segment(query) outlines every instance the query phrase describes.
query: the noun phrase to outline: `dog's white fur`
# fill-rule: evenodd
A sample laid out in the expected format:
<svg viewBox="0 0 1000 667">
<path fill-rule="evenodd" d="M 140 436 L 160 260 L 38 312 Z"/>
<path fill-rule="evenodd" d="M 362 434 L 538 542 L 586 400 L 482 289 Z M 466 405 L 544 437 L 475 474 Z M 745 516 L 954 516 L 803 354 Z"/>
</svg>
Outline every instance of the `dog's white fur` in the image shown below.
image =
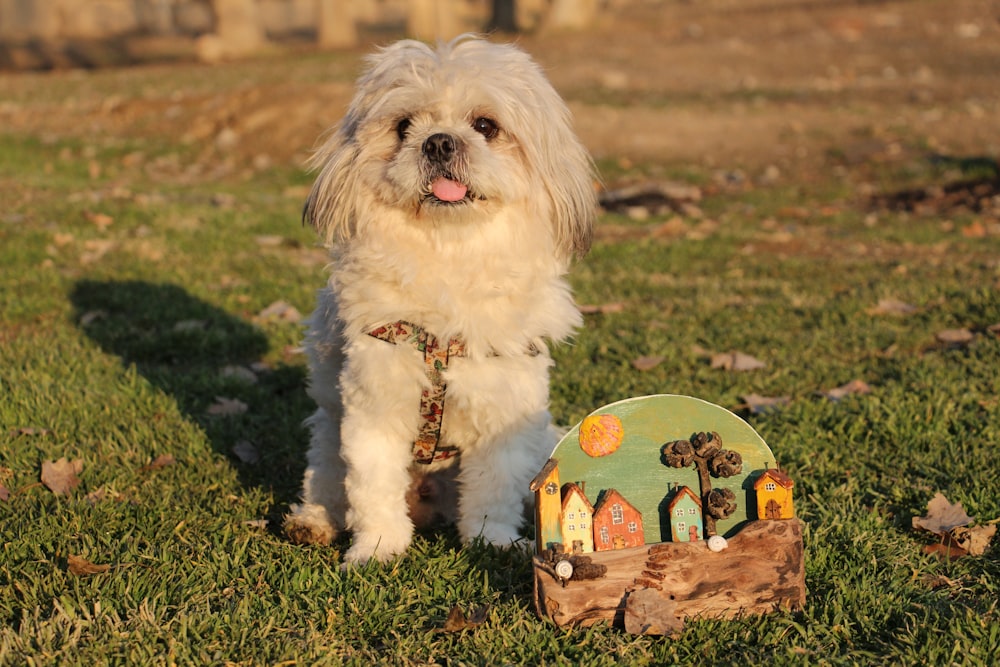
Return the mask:
<svg viewBox="0 0 1000 667">
<path fill-rule="evenodd" d="M 564 277 L 572 259 L 588 250 L 595 208 L 592 161 L 571 128 L 568 110 L 536 64 L 520 49 L 465 35 L 435 49 L 414 41 L 401 41 L 371 56 L 346 116 L 313 159 L 320 170 L 304 214 L 326 238 L 333 258 L 330 284 L 320 292 L 305 343 L 312 372 L 309 391 L 319 408 L 308 421 L 312 434 L 301 502 L 286 519 L 286 531 L 296 541 L 327 543 L 343 528 L 354 532 L 346 563 L 386 560 L 406 550 L 415 530 L 406 506 L 411 480 L 450 462 L 415 465 L 410 449 L 418 430 L 420 393 L 428 385 L 422 354 L 408 344 L 391 344 L 367 335 L 374 327 L 401 320 L 418 324 L 442 340 L 461 338 L 467 354 L 449 360 L 442 442 L 460 448 L 457 523 L 461 537 L 507 546 L 517 539 L 529 483 L 555 445 L 548 410 L 548 370 L 552 363 L 545 342 L 565 340 L 582 321 Z M 430 195 L 432 180 L 443 174 L 469 188 L 465 200 L 452 204 Z M 452 156 L 435 162 L 423 148 L 429 136 L 445 134 L 454 140 Z"/>
</svg>

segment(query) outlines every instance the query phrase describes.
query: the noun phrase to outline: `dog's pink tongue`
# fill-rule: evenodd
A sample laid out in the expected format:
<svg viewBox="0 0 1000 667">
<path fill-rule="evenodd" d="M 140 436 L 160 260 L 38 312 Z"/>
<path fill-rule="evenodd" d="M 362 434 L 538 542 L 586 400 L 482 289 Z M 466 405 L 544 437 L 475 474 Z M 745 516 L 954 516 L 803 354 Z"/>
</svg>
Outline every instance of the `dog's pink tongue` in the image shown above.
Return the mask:
<svg viewBox="0 0 1000 667">
<path fill-rule="evenodd" d="M 439 177 L 432 182 L 431 189 L 433 194 L 437 199 L 448 202 L 452 202 L 459 201 L 465 197 L 467 192 L 467 187 L 460 183 L 444 177 Z"/>
</svg>

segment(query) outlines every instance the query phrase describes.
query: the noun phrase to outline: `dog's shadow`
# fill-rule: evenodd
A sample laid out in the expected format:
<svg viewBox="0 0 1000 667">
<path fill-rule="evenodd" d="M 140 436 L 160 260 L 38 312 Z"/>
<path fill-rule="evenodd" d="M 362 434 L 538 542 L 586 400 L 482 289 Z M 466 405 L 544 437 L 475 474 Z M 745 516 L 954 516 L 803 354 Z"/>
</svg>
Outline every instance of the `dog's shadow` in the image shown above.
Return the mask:
<svg viewBox="0 0 1000 667">
<path fill-rule="evenodd" d="M 272 528 L 280 529 L 278 518 L 289 502 L 295 501 L 305 463 L 304 457 L 308 436 L 301 423 L 311 410 L 311 403 L 305 392 L 305 368 L 282 363 L 266 369 L 256 364 L 268 350 L 268 339 L 259 328 L 196 297 L 176 285 L 131 281 L 107 281 L 80 280 L 71 293 L 77 325 L 105 352 L 119 357 L 124 365 L 133 365 L 154 387 L 172 397 L 185 416 L 203 431 L 215 452 L 231 462 L 244 486 L 258 486 L 272 491 L 277 505 L 269 510 Z M 219 397 L 236 400 L 245 405 L 221 402 Z"/>
</svg>

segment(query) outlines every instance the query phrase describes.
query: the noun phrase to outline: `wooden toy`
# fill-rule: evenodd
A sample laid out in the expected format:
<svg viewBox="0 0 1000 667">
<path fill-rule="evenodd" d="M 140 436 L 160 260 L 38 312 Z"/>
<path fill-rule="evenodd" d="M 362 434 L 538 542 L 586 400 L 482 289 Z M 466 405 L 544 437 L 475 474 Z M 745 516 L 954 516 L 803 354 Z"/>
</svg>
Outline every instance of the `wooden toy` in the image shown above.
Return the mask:
<svg viewBox="0 0 1000 667">
<path fill-rule="evenodd" d="M 745 421 L 719 406 L 688 396 L 658 395 L 627 399 L 598 409 L 565 435 L 530 486 L 535 495 L 536 554 L 534 558 L 535 599 L 538 612 L 561 626 L 586 626 L 604 620 L 635 634 L 672 634 L 681 631 L 685 618 L 727 618 L 803 607 L 805 599 L 802 529 L 792 507 L 793 480 L 780 470 L 770 449 Z"/>
</svg>

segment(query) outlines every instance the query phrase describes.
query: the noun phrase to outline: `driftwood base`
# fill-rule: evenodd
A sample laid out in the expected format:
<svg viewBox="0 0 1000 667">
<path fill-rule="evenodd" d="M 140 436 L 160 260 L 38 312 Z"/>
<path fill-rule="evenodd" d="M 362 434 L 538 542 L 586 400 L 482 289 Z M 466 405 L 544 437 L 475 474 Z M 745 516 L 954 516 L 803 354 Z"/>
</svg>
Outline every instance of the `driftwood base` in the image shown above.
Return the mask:
<svg viewBox="0 0 1000 667">
<path fill-rule="evenodd" d="M 805 603 L 805 589 L 802 529 L 798 519 L 751 521 L 728 541 L 728 548 L 720 552 L 711 552 L 704 541 L 689 543 L 662 543 L 629 549 L 588 554 L 595 563 L 607 566 L 607 575 L 599 579 L 561 581 L 550 566 L 537 556 L 534 563 L 535 596 L 538 613 L 561 626 L 587 626 L 600 621 L 610 622 L 634 634 L 675 634 L 682 629 L 685 618 L 731 618 L 748 614 L 762 614 L 781 609 L 800 609 Z"/>
</svg>

